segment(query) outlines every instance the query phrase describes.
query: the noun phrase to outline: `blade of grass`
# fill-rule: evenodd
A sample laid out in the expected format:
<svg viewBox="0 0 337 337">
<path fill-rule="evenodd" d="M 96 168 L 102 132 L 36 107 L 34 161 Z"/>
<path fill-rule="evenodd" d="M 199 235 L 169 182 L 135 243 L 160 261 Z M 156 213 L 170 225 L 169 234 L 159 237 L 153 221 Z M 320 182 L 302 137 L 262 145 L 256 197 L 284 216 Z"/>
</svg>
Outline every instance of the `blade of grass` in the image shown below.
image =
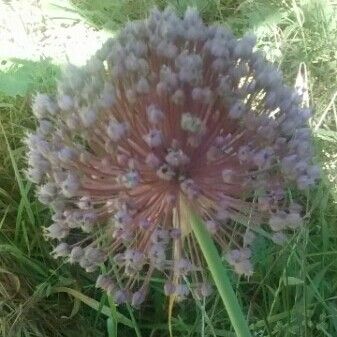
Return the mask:
<svg viewBox="0 0 337 337">
<path fill-rule="evenodd" d="M 4 212 L 4 214 L 0 222 L 0 232 L 2 228 L 6 218 L 9 211 L 9 207 L 8 205 Z"/>
<path fill-rule="evenodd" d="M 42 263 L 38 265 L 37 261 L 35 261 L 25 256 L 23 252 L 14 245 L 14 243 L 10 243 L 12 244 L 0 244 L 0 255 L 3 253 L 7 253 L 11 254 L 20 261 L 21 261 L 23 265 L 25 265 L 29 266 L 35 270 L 38 274 L 44 277 L 47 277 L 47 274 L 43 268 L 41 267 Z"/>
<path fill-rule="evenodd" d="M 111 337 L 117 337 L 117 322 L 111 317 L 107 319 L 107 326 L 108 336 Z"/>
<path fill-rule="evenodd" d="M 111 297 L 112 296 L 108 296 L 108 301 L 111 311 L 111 316 L 108 320 L 107 325 L 108 323 L 108 329 L 109 337 L 117 337 L 118 327 L 118 314 L 116 308 L 116 306 Z"/>
<path fill-rule="evenodd" d="M 83 294 L 82 293 L 71 288 L 65 287 L 56 287 L 52 289 L 52 293 L 66 293 L 86 304 L 95 310 L 100 310 L 100 312 L 106 316 L 111 317 L 111 310 L 109 307 L 105 306 L 100 307 L 100 303 L 97 301 Z M 116 312 L 116 319 L 121 323 L 131 328 L 135 328 L 133 322 L 120 313 Z"/>
<path fill-rule="evenodd" d="M 218 291 L 222 299 L 233 327 L 238 337 L 251 337 L 246 318 L 244 316 L 232 287 L 226 271 L 223 266 L 223 264 L 215 246 L 206 229 L 200 218 L 198 218 L 195 214 L 191 214 L 192 219 L 191 224 L 193 230 L 206 261 Z"/>
<path fill-rule="evenodd" d="M 110 337 L 117 337 L 118 333 L 118 326 L 117 311 L 116 306 L 111 296 L 108 296 L 108 302 L 111 309 L 111 316 L 107 321 L 107 328 L 109 336 Z M 102 266 L 102 272 L 104 273 L 108 272 L 107 271 L 105 266 Z"/>
<path fill-rule="evenodd" d="M 14 171 L 15 177 L 17 181 L 22 199 L 23 199 L 24 205 L 27 212 L 28 217 L 32 225 L 35 225 L 35 219 L 34 214 L 31 208 L 30 203 L 28 199 L 26 190 L 14 156 L 13 150 L 12 150 L 7 137 L 3 126 L 1 122 L 0 121 L 0 126 L 4 137 L 7 148 L 8 153 L 10 157 L 11 163 Z M 27 188 L 28 192 L 29 188 Z"/>
</svg>

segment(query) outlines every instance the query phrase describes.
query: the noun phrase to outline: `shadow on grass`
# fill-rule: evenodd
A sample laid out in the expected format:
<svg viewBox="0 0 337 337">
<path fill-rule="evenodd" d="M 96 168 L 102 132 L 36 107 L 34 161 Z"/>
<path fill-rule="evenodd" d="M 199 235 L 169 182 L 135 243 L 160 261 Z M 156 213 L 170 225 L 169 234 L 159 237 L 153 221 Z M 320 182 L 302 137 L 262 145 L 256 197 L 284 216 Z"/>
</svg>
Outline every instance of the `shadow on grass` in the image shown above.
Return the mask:
<svg viewBox="0 0 337 337">
<path fill-rule="evenodd" d="M 110 31 L 114 31 L 119 28 L 128 21 L 136 20 L 145 18 L 151 9 L 155 7 L 162 9 L 168 6 L 174 8 L 181 16 L 189 5 L 198 8 L 205 22 L 212 22 L 219 21 L 219 6 L 220 2 L 215 1 L 195 0 L 143 0 L 139 1 L 129 0 L 124 1 L 112 0 L 101 0 L 98 4 L 89 0 L 72 0 L 71 2 L 76 11 L 91 24 L 100 29 L 105 29 Z M 230 0 L 226 2 L 227 10 L 231 9 L 233 15 L 235 7 L 239 4 L 238 0 Z"/>
<path fill-rule="evenodd" d="M 260 26 L 264 30 L 266 25 L 278 23 L 282 20 L 283 16 L 282 12 L 278 9 L 282 8 L 279 3 L 275 1 L 265 2 L 264 4 L 238 0 L 231 0 L 223 1 L 211 0 L 207 1 L 203 0 L 143 0 L 138 1 L 130 0 L 123 1 L 115 0 L 102 0 L 99 2 L 95 2 L 88 0 L 71 0 L 71 5 L 68 10 L 75 11 L 88 21 L 92 25 L 100 29 L 105 29 L 109 31 L 114 31 L 119 28 L 127 21 L 146 18 L 151 8 L 156 7 L 163 9 L 168 6 L 173 8 L 182 16 L 188 6 L 197 7 L 204 21 L 210 23 L 219 22 L 230 27 L 237 34 L 242 34 L 248 29 L 259 29 Z"/>
</svg>

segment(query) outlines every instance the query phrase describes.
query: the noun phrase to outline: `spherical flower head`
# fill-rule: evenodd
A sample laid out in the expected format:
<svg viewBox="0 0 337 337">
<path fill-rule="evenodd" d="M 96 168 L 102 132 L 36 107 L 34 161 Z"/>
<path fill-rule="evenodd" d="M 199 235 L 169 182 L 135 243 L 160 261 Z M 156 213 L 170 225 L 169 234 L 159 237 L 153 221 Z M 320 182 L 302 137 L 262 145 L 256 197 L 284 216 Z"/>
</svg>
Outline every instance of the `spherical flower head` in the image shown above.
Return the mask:
<svg viewBox="0 0 337 337">
<path fill-rule="evenodd" d="M 287 200 L 285 189 L 295 183 L 301 190 L 313 186 L 320 172 L 312 163 L 310 132 L 307 127 L 308 111 L 300 107 L 300 100 L 293 90 L 282 83 L 282 75 L 254 49 L 255 39 L 249 34 L 238 40 L 222 26 L 205 26 L 196 10 L 189 8 L 181 19 L 170 8 L 163 11 L 153 10 L 146 20 L 129 23 L 116 38 L 109 40 L 83 68 L 69 67 L 61 80 L 55 98 L 40 93 L 34 101 L 33 110 L 40 123 L 35 133 L 28 136 L 26 141 L 29 148 L 27 173 L 31 180 L 40 185 L 38 191 L 39 200 L 54 209 L 53 224 L 45 230 L 45 235 L 56 242 L 53 256 L 67 258 L 70 263 L 77 263 L 90 273 L 104 264 L 106 272 L 98 278 L 97 285 L 113 296 L 117 303 L 128 302 L 138 307 L 146 297 L 151 276 L 160 271 L 167 279 L 164 292 L 180 301 L 186 298 L 192 290 L 200 297 L 211 293 L 203 260 L 191 228 L 191 214 L 195 214 L 203 220 L 206 228 L 235 271 L 248 277 L 252 275 L 251 246 L 260 227 L 270 232 L 270 241 L 283 245 L 290 233 L 302 224 L 301 207 Z"/>
</svg>

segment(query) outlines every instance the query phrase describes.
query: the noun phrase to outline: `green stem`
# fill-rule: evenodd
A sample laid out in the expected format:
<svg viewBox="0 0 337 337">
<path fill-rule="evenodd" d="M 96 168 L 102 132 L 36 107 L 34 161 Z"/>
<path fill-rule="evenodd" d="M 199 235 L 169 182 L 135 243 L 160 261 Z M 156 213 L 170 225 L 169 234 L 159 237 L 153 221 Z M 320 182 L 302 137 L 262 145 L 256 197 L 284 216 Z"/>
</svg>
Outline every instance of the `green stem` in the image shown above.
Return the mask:
<svg viewBox="0 0 337 337">
<path fill-rule="evenodd" d="M 219 293 L 222 299 L 233 327 L 238 337 L 251 337 L 247 321 L 243 314 L 235 294 L 232 287 L 226 271 L 212 239 L 210 237 L 201 219 L 192 213 L 192 220 L 191 225 L 200 247 L 202 251 Z"/>
</svg>

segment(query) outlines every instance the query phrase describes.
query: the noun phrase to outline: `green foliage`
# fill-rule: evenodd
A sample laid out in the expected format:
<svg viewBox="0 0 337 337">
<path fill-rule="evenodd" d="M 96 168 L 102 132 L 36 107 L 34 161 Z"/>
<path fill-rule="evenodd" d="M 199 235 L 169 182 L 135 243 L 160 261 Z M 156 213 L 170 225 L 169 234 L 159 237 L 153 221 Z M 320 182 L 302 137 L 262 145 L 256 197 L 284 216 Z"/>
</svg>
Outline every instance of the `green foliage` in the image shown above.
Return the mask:
<svg viewBox="0 0 337 337">
<path fill-rule="evenodd" d="M 153 4 L 162 8 L 169 4 L 181 12 L 190 4 L 196 5 L 208 22 L 216 21 L 230 26 L 238 36 L 249 29 L 257 34 L 259 47 L 266 52 L 268 58 L 279 64 L 289 84 L 294 83 L 300 62 L 306 63 L 310 100 L 316 111 L 312 126 L 315 132 L 317 158 L 322 164 L 324 175 L 321 183 L 317 188 L 301 198 L 307 209 L 307 223 L 285 247 L 277 248 L 262 237 L 254 246 L 255 272 L 249 281 L 230 274 L 237 297 L 244 311 L 249 313 L 249 323 L 254 337 L 331 337 L 337 335 L 337 308 L 336 304 L 337 270 L 337 183 L 336 179 L 337 151 L 337 112 L 335 104 L 337 88 L 337 3 L 331 0 L 257 0 L 253 1 L 225 0 L 103 0 L 99 1 L 73 0 L 72 5 L 67 1 L 56 2 L 59 6 L 55 16 L 68 16 L 87 21 L 99 29 L 114 31 L 127 21 L 144 17 Z M 59 69 L 48 60 L 35 61 L 12 59 L 2 61 L 0 67 L 0 337 L 36 336 L 40 337 L 69 336 L 169 336 L 167 320 L 167 303 L 162 291 L 162 279 L 153 280 L 150 298 L 140 310 L 132 311 L 122 307 L 115 310 L 104 296 L 93 288 L 93 281 L 91 276 L 74 267 L 62 264 L 49 258 L 50 246 L 43 238 L 42 227 L 50 223 L 50 212 L 38 203 L 23 174 L 25 149 L 22 143 L 23 135 L 35 125 L 30 108 L 31 95 L 36 91 L 53 91 Z M 171 323 L 173 336 L 235 336 L 218 294 L 215 293 L 203 303 L 192 299 L 175 306 Z M 111 311 L 113 318 L 106 319 Z"/>
<path fill-rule="evenodd" d="M 25 94 L 34 90 L 42 89 L 47 90 L 51 88 L 55 83 L 55 79 L 59 71 L 58 67 L 52 64 L 49 59 L 44 59 L 39 62 L 35 62 L 27 60 L 13 59 L 3 60 L 0 67 L 0 93 L 1 93 L 7 96 L 25 96 Z"/>
</svg>

